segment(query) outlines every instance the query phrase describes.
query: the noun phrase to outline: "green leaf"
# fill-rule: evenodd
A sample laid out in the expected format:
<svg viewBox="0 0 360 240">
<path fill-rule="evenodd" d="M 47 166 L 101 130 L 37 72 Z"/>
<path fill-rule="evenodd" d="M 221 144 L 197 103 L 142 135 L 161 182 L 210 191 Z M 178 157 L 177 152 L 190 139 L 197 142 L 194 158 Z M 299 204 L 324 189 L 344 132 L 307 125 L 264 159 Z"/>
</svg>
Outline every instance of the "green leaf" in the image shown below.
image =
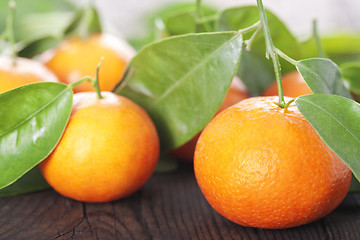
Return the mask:
<svg viewBox="0 0 360 240">
<path fill-rule="evenodd" d="M 73 35 L 78 36 L 87 36 L 88 34 L 101 32 L 102 29 L 99 16 L 95 8 L 86 8 L 71 12 L 57 12 L 37 14 L 29 14 L 19 20 L 17 34 L 17 38 L 22 40 L 18 43 L 19 47 L 19 56 L 24 57 L 32 57 L 54 47 L 58 46 L 61 41 L 68 37 Z"/>
<path fill-rule="evenodd" d="M 189 33 L 195 33 L 196 28 L 195 23 L 195 19 L 196 5 L 193 3 L 176 3 L 165 7 L 153 13 L 145 18 L 144 21 L 148 26 L 149 31 L 143 36 L 129 40 L 130 44 L 136 49 L 138 50 L 146 45 L 155 41 L 160 40 L 173 35 L 179 35 Z M 202 16 L 205 18 L 201 19 L 204 21 L 200 30 L 200 31 L 205 32 L 214 31 L 215 19 L 216 11 L 212 8 L 203 4 L 202 4 L 201 8 Z"/>
<path fill-rule="evenodd" d="M 244 52 L 243 56 L 247 61 L 241 60 L 238 74 L 252 95 L 260 95 L 275 79 L 272 62 L 267 59 L 265 54 L 266 50 L 264 37 L 262 31 L 253 44 L 251 52 Z M 296 38 L 292 34 L 281 20 L 274 14 L 266 9 L 269 26 L 274 44 L 278 48 L 293 58 L 297 59 L 301 59 L 302 57 L 300 45 Z M 256 6 L 244 6 L 246 7 L 241 7 L 226 9 L 221 13 L 219 18 L 218 29 L 222 31 L 236 30 L 243 29 L 259 21 L 259 14 Z M 295 70 L 293 65 L 280 58 L 282 74 Z M 250 39 L 252 33 L 245 34 L 243 39 Z"/>
<path fill-rule="evenodd" d="M 66 12 L 54 12 L 52 13 L 30 14 L 20 19 L 17 28 L 17 39 L 21 39 L 18 44 L 19 51 L 18 55 L 22 57 L 32 57 L 58 45 L 64 37 L 64 33 L 66 28 L 71 24 L 74 18 L 74 13 Z"/>
<path fill-rule="evenodd" d="M 42 53 L 47 50 L 59 45 L 61 43 L 61 39 L 60 38 L 56 38 L 52 36 L 47 36 L 49 37 L 45 37 L 33 40 L 33 42 L 29 42 L 31 41 L 21 43 L 21 47 L 18 53 L 18 56 L 28 58 L 30 58 Z"/>
<path fill-rule="evenodd" d="M 81 23 L 85 13 L 85 11 L 83 8 L 79 8 L 73 13 L 72 18 L 65 26 L 64 30 L 62 30 L 63 34 L 67 36 L 72 34 L 72 33 L 76 31 L 76 30 L 79 26 Z"/>
<path fill-rule="evenodd" d="M 4 93 L 0 94 L 0 170 L 0 189 L 5 187 L 14 182 L 48 156 L 54 148 L 62 135 L 70 115 L 72 104 L 72 91 L 65 84 L 45 82 L 43 83 L 29 84 Z"/>
<path fill-rule="evenodd" d="M 359 96 L 360 94 L 360 62 L 350 62 L 340 66 L 342 78 L 345 80 L 349 87 L 349 90 L 355 94 Z"/>
<path fill-rule="evenodd" d="M 38 167 L 35 167 L 32 169 L 11 185 L 0 190 L 0 197 L 5 196 L 12 196 L 22 194 L 49 189 L 50 187 L 45 180 L 42 175 Z"/>
<path fill-rule="evenodd" d="M 181 11 L 177 11 L 172 13 L 168 13 L 168 14 L 162 17 L 165 27 L 166 31 L 170 36 L 196 32 L 196 6 L 195 4 L 189 5 L 189 7 Z M 201 11 L 202 9 L 202 22 L 200 26 L 199 32 L 209 32 L 214 31 L 214 27 L 216 18 L 216 11 L 208 7 L 202 6 Z"/>
<path fill-rule="evenodd" d="M 340 157 L 353 172 L 358 180 L 360 176 L 360 163 L 359 159 L 360 153 L 360 127 L 359 123 L 360 117 L 360 105 L 354 101 L 340 96 L 321 94 L 312 94 L 299 97 L 295 100 L 296 104 L 300 111 L 313 127 L 318 134 L 325 143 L 336 155 Z"/>
<path fill-rule="evenodd" d="M 17 39 L 21 39 L 21 41 L 31 41 L 35 39 L 51 36 L 61 38 L 66 27 L 70 24 L 74 17 L 74 13 L 68 12 L 53 12 L 51 13 L 45 13 L 29 14 L 19 19 L 17 26 L 18 30 L 17 31 Z M 58 20 L 61 19 L 61 21 Z"/>
<path fill-rule="evenodd" d="M 345 87 L 341 78 L 340 71 L 338 67 L 335 63 L 328 59 L 316 58 L 302 60 L 297 62 L 296 66 L 298 70 L 302 76 L 313 93 L 335 94 L 352 99 L 352 97 L 348 90 Z"/>
<path fill-rule="evenodd" d="M 95 10 L 97 9 L 93 7 L 89 10 L 88 23 L 88 33 L 98 33 L 102 32 L 102 27 L 100 18 L 97 10 Z"/>
<path fill-rule="evenodd" d="M 128 79 L 126 86 L 119 92 L 122 84 L 118 85 L 114 91 L 126 96 L 143 106 L 150 114 L 158 130 L 163 150 L 169 150 L 180 146 L 201 130 L 210 120 L 220 106 L 229 87 L 237 68 L 242 46 L 242 36 L 237 32 L 225 32 L 221 33 L 214 33 L 192 34 L 168 38 L 164 40 L 147 46 L 134 57 L 129 66 L 125 79 Z"/>
<path fill-rule="evenodd" d="M 94 7 L 85 7 L 87 8 L 78 9 L 76 13 L 73 16 L 71 23 L 67 25 L 67 27 L 64 32 L 64 35 L 68 37 L 69 36 L 73 35 L 82 37 L 86 37 L 91 34 L 94 33 L 98 33 L 102 32 L 102 28 L 100 19 L 99 15 L 97 11 Z"/>
<path fill-rule="evenodd" d="M 21 31 L 16 23 L 19 21 L 23 21 L 23 18 L 26 18 L 30 14 L 38 13 L 36 14 L 44 13 L 48 13 L 56 11 L 71 11 L 75 8 L 74 4 L 70 3 L 70 1 L 62 0 L 54 0 L 38 1 L 20 0 L 16 0 L 16 7 L 15 26 L 16 24 L 15 32 Z M 0 31 L 3 32 L 5 28 L 6 19 L 8 12 L 8 2 L 10 2 L 6 0 L 2 0 L 4 1 L 0 1 Z M 64 20 L 62 19 L 58 19 L 58 23 Z"/>
<path fill-rule="evenodd" d="M 269 61 L 264 61 L 263 57 L 260 57 L 252 52 L 249 52 L 243 49 L 239 67 L 237 73 L 251 95 L 256 96 L 261 95 L 264 91 L 274 80 L 274 69 L 272 65 L 269 65 Z"/>
</svg>

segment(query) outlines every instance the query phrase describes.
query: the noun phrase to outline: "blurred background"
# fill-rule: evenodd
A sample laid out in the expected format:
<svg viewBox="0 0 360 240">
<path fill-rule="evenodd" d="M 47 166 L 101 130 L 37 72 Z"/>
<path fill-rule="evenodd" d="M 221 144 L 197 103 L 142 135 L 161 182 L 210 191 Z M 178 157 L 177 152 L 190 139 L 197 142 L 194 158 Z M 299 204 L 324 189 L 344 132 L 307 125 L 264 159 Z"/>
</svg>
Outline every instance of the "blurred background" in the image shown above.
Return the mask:
<svg viewBox="0 0 360 240">
<path fill-rule="evenodd" d="M 295 35 L 301 39 L 305 39 L 311 34 L 312 28 L 312 20 L 316 18 L 318 22 L 319 31 L 321 35 L 333 34 L 339 32 L 360 32 L 360 0 L 299 0 L 295 1 L 283 0 L 263 0 L 263 4 L 281 18 Z M 169 5 L 181 2 L 186 2 L 191 3 L 196 1 L 184 0 L 134 0 L 130 1 L 108 0 L 94 0 L 102 18 L 107 22 L 111 22 L 126 38 L 132 38 L 144 35 L 147 30 L 146 22 L 146 18 L 159 8 Z M 203 3 L 214 7 L 217 9 L 223 9 L 228 7 L 246 5 L 256 5 L 256 0 L 203 0 Z M 87 0 L 78 1 L 72 0 L 81 4 Z"/>
</svg>

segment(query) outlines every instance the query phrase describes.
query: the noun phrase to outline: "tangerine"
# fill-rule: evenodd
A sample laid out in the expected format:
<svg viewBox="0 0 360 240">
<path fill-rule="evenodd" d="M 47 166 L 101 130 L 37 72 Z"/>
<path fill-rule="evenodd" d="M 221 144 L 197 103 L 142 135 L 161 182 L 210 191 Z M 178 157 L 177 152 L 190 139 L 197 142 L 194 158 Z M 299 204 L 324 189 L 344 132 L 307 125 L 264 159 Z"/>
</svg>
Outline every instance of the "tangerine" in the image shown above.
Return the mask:
<svg viewBox="0 0 360 240">
<path fill-rule="evenodd" d="M 108 34 L 93 34 L 86 39 L 76 38 L 76 37 L 66 40 L 56 48 L 45 52 L 40 58 L 48 68 L 56 74 L 61 82 L 68 84 L 75 82 L 85 76 L 90 76 L 91 78 L 95 78 L 94 70 L 98 64 L 99 60 L 103 57 L 104 58 L 99 73 L 99 83 L 101 91 L 112 91 L 115 86 L 121 79 L 127 66 L 127 65 L 135 54 L 135 50 L 123 40 Z M 84 82 L 74 88 L 74 92 L 94 91 L 94 90 L 90 82 Z"/>
<path fill-rule="evenodd" d="M 309 123 L 305 119 L 293 103 L 287 108 L 281 108 L 277 105 L 279 97 L 255 97 L 244 100 L 220 113 L 205 127 L 197 143 L 194 161 L 194 169 L 197 181 L 206 199 L 215 210 L 228 219 L 243 226 L 274 229 L 294 227 L 314 221 L 323 217 L 336 208 L 347 194 L 351 180 L 351 172 L 341 159 L 326 146 Z"/>
<path fill-rule="evenodd" d="M 216 114 L 217 114 L 236 103 L 240 101 L 249 97 L 248 93 L 244 85 L 243 84 L 239 79 L 235 77 L 233 80 L 227 93 L 222 104 Z M 193 160 L 196 144 L 201 132 L 196 134 L 193 138 L 181 146 L 171 152 L 176 157 L 182 160 L 189 161 L 193 161 Z"/>
<path fill-rule="evenodd" d="M 0 56 L 0 93 L 31 83 L 42 82 L 48 81 L 49 82 L 58 82 L 57 77 L 42 64 L 36 61 L 24 58 L 17 57 L 14 64 L 12 57 Z"/>
<path fill-rule="evenodd" d="M 312 92 L 299 72 L 295 71 L 293 71 L 282 76 L 282 84 L 284 97 L 285 96 L 294 98 L 303 95 L 312 94 Z M 264 91 L 263 96 L 278 96 L 278 92 L 277 85 L 276 81 L 275 81 Z"/>
<path fill-rule="evenodd" d="M 101 92 L 103 99 L 98 99 L 95 92 L 75 93 L 73 108 L 69 122 L 59 143 L 49 157 L 39 165 L 45 179 L 56 191 L 65 196 L 79 201 L 94 202 L 104 202 L 126 197 L 138 190 L 149 178 L 153 172 L 159 156 L 159 140 L 156 129 L 150 117 L 142 108 L 127 98 L 108 92 Z"/>
</svg>

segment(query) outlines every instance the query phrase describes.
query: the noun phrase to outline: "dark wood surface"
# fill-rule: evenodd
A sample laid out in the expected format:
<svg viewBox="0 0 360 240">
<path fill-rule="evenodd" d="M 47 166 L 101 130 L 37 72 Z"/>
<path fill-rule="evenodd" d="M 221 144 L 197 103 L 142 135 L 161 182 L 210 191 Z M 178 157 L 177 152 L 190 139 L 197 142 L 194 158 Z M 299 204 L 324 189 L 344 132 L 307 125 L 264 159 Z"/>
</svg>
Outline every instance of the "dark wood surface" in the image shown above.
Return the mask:
<svg viewBox="0 0 360 240">
<path fill-rule="evenodd" d="M 82 203 L 65 198 L 50 190 L 20 196 L 0 198 L 0 239 L 34 239 L 38 240 L 45 239 L 134 239 L 139 240 L 148 239 L 262 239 L 360 239 L 360 195 L 348 195 L 344 201 L 336 210 L 326 217 L 313 223 L 300 227 L 282 230 L 266 230 L 241 227 L 227 220 L 214 211 L 205 200 L 198 187 L 190 164 L 182 164 L 177 172 L 169 174 L 155 174 L 142 189 L 130 197 L 115 202 L 96 204 Z"/>
</svg>

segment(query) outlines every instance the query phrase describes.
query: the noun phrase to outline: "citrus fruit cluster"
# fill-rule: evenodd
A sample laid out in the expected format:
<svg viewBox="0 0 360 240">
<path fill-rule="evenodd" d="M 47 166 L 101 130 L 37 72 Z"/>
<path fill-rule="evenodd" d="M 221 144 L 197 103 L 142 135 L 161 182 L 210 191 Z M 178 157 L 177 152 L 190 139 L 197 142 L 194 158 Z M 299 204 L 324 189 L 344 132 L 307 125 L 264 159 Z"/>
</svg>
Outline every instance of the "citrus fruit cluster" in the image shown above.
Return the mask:
<svg viewBox="0 0 360 240">
<path fill-rule="evenodd" d="M 130 100 L 110 92 L 121 79 L 128 63 L 136 52 L 124 41 L 111 35 L 98 33 L 91 35 L 86 39 L 75 37 L 63 41 L 59 46 L 44 53 L 38 58 L 43 62 L 22 58 L 1 57 L 0 82 L 0 92 L 7 91 L 26 84 L 44 81 L 61 82 L 67 84 L 75 83 L 85 76 L 93 78 L 98 77 L 98 85 L 102 91 L 99 98 L 90 82 L 86 81 L 78 85 L 74 89 L 73 107 L 70 119 L 63 136 L 55 149 L 50 156 L 41 163 L 40 168 L 46 181 L 58 192 L 63 195 L 80 201 L 95 202 L 111 201 L 128 196 L 137 190 L 146 182 L 153 172 L 159 158 L 159 138 L 155 127 L 150 117 L 141 107 Z M 102 57 L 103 60 L 100 70 L 96 75 L 96 67 Z"/>
<path fill-rule="evenodd" d="M 227 219 L 244 226 L 275 229 L 293 227 L 314 221 L 325 216 L 338 206 L 347 194 L 351 180 L 351 171 L 337 155 L 328 148 L 312 127 L 302 115 L 290 98 L 284 98 L 289 104 L 280 108 L 276 82 L 269 86 L 261 97 L 251 97 L 240 80 L 235 77 L 219 110 L 205 128 L 188 142 L 171 152 L 175 157 L 193 162 L 196 179 L 201 190 L 212 207 Z M 40 165 L 40 169 L 45 179 L 56 191 L 65 196 L 79 201 L 94 202 L 102 202 L 111 201 L 129 196 L 143 186 L 153 173 L 160 154 L 160 145 L 157 130 L 151 118 L 143 108 L 127 98 L 110 92 L 121 81 L 127 66 L 136 52 L 125 42 L 108 34 L 96 33 L 85 38 L 73 37 L 62 42 L 59 46 L 44 53 L 39 58 L 42 63 L 22 58 L 0 57 L 0 93 L 33 82 L 49 81 L 73 84 L 85 76 L 96 81 L 85 81 L 74 87 L 73 108 L 68 124 L 62 137 L 53 151 Z M 282 77 L 284 96 L 293 97 L 312 93 L 298 72 L 291 72 Z M 95 71 L 101 57 L 103 61 L 100 70 Z"/>
</svg>

